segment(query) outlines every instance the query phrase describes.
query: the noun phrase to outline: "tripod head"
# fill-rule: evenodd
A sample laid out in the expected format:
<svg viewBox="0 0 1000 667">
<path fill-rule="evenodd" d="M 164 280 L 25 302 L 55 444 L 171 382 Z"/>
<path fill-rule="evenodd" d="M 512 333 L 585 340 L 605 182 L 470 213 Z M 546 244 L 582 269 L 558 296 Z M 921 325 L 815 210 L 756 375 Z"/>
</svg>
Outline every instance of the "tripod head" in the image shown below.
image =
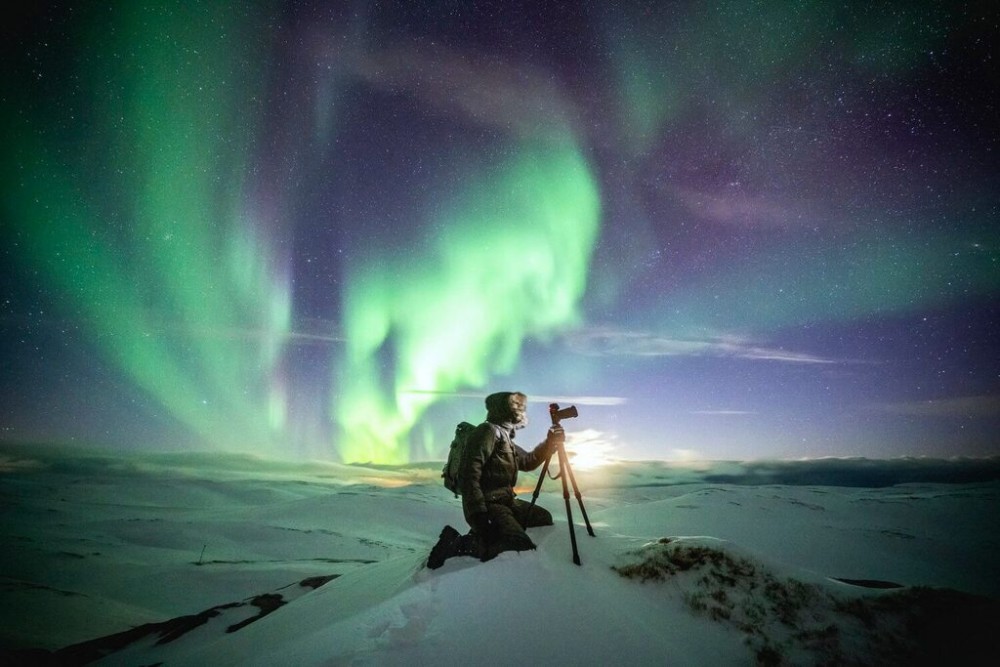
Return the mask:
<svg viewBox="0 0 1000 667">
<path fill-rule="evenodd" d="M 553 403 L 549 405 L 549 409 L 552 425 L 559 426 L 562 419 L 575 418 L 579 415 L 576 407 L 572 405 L 565 408 L 560 409 L 558 404 Z"/>
</svg>

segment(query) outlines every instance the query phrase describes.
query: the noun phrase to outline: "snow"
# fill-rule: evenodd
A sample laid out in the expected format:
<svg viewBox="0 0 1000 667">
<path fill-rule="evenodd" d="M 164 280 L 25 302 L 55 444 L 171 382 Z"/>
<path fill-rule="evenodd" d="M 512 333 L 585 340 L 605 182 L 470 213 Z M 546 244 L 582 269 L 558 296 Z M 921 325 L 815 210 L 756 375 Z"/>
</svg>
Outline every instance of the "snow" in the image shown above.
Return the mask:
<svg viewBox="0 0 1000 667">
<path fill-rule="evenodd" d="M 173 641 L 157 644 L 161 634 L 138 631 L 98 664 L 234 665 L 425 664 L 720 664 L 853 662 L 879 664 L 927 644 L 913 629 L 939 619 L 947 605 L 958 665 L 975 644 L 997 636 L 1000 585 L 995 518 L 1000 507 L 1000 483 L 986 479 L 956 484 L 916 481 L 879 487 L 708 482 L 741 469 L 739 464 L 712 464 L 698 470 L 655 463 L 628 463 L 576 474 L 597 537 L 588 537 L 575 500 L 571 499 L 582 566 L 572 564 L 565 506 L 558 483 L 547 482 L 538 502 L 552 511 L 557 525 L 529 530 L 538 550 L 503 554 L 489 563 L 454 557 L 437 571 L 424 568 L 427 554 L 446 522 L 463 530 L 460 503 L 441 487 L 435 464 L 391 468 L 286 463 L 234 456 L 129 456 L 8 447 L 0 451 L 0 523 L 6 547 L 0 557 L 0 639 L 5 650 L 59 649 L 152 623 L 207 612 Z M 836 579 L 889 582 L 897 588 L 859 587 Z M 334 578 L 316 589 L 298 583 L 320 575 Z"/>
</svg>

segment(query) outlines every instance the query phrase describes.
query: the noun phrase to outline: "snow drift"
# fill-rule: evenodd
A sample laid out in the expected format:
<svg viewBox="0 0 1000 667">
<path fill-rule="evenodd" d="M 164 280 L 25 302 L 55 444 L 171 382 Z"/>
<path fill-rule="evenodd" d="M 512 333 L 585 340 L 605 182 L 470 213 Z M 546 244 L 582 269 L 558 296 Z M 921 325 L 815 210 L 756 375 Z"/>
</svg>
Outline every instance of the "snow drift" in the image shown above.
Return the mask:
<svg viewBox="0 0 1000 667">
<path fill-rule="evenodd" d="M 2 556 L 4 663 L 125 665 L 438 664 L 706 664 L 975 664 L 979 656 L 995 655 L 998 621 L 995 519 L 1000 485 L 989 481 L 960 484 L 915 483 L 877 488 L 707 483 L 659 464 L 630 464 L 578 477 L 597 538 L 577 530 L 582 566 L 573 566 L 561 495 L 545 491 L 539 501 L 553 511 L 557 525 L 531 530 L 537 551 L 505 554 L 488 563 L 456 557 L 434 572 L 422 566 L 443 523 L 461 524 L 458 503 L 440 487 L 432 465 L 380 470 L 361 467 L 274 468 L 241 460 L 238 466 L 106 461 L 100 466 L 67 461 L 11 466 L 0 480 L 5 505 L 3 532 L 10 546 Z"/>
</svg>

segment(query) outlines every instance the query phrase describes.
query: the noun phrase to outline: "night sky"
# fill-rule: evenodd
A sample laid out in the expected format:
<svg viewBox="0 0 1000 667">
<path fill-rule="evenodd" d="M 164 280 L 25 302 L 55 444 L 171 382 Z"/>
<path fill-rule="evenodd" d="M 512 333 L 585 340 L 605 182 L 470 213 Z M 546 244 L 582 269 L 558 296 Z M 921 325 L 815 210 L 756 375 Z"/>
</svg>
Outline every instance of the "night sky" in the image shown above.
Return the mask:
<svg viewBox="0 0 1000 667">
<path fill-rule="evenodd" d="M 589 2 L 155 2 L 41 3 L 10 16 L 4 29 L 0 331 L 0 441 L 116 448 L 225 451 L 383 463 L 443 459 L 457 420 L 481 421 L 486 393 L 519 389 L 533 398 L 525 443 L 543 437 L 547 402 L 577 403 L 581 417 L 566 424 L 573 439 L 606 456 L 630 459 L 970 456 L 1000 455 L 1000 198 L 996 55 L 1000 13 L 991 2 Z"/>
</svg>

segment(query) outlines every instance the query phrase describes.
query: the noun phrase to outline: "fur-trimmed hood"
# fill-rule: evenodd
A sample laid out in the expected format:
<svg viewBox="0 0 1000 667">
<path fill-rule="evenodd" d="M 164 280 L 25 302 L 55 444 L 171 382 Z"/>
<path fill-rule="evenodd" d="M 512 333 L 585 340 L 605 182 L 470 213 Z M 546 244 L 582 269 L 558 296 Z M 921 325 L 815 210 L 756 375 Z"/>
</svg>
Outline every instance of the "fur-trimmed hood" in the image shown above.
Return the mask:
<svg viewBox="0 0 1000 667">
<path fill-rule="evenodd" d="M 525 410 L 527 399 L 526 395 L 520 392 L 496 392 L 486 397 L 485 404 L 487 411 L 487 420 L 495 424 L 504 425 L 510 428 L 522 428 L 527 422 Z M 515 407 L 516 402 L 520 410 Z"/>
</svg>

